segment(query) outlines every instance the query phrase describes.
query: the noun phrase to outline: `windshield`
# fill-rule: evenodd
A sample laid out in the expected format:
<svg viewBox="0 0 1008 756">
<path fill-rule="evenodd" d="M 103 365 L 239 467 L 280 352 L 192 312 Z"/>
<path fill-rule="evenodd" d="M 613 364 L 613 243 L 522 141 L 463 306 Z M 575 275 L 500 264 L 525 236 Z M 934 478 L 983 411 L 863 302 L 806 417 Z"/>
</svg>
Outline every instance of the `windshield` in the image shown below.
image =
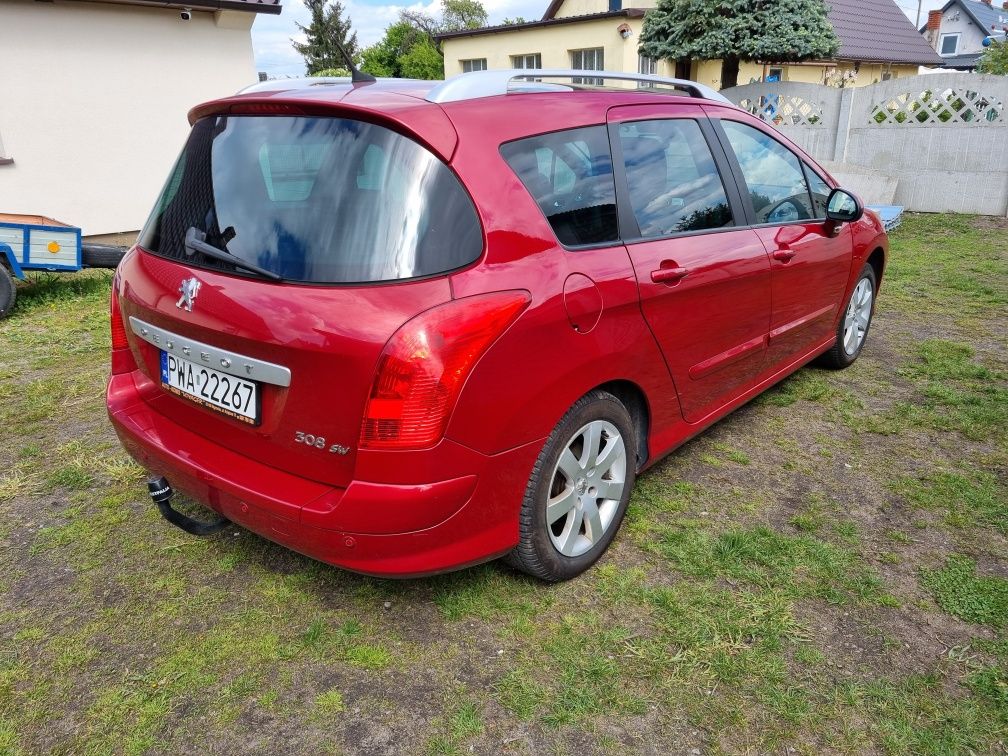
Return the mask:
<svg viewBox="0 0 1008 756">
<path fill-rule="evenodd" d="M 457 178 L 441 161 L 417 143 L 386 128 L 354 120 L 322 117 L 220 116 L 201 119 L 195 125 L 138 243 L 141 247 L 158 254 L 215 269 L 236 270 L 231 264 L 185 247 L 185 239 L 190 227 L 205 235 L 204 242 L 293 282 L 342 283 L 389 281 L 444 273 L 475 261 L 482 252 L 482 234 L 475 208 Z"/>
</svg>

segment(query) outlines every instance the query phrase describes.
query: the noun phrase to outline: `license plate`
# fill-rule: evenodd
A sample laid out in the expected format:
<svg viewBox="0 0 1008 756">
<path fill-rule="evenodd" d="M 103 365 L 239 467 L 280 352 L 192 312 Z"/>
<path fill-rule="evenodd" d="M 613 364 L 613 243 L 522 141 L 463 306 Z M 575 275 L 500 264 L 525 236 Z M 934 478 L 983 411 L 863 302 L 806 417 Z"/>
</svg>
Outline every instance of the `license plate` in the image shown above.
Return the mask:
<svg viewBox="0 0 1008 756">
<path fill-rule="evenodd" d="M 163 387 L 172 393 L 247 424 L 258 425 L 260 421 L 260 397 L 258 384 L 222 372 L 168 353 L 161 350 L 161 382 Z"/>
</svg>

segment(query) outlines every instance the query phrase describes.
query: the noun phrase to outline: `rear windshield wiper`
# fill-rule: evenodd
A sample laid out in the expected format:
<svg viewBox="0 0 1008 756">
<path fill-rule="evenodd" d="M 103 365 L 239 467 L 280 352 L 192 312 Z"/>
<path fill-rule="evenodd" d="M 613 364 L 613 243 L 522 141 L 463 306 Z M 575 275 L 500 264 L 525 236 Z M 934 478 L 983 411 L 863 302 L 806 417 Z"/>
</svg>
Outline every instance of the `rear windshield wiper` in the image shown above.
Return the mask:
<svg viewBox="0 0 1008 756">
<path fill-rule="evenodd" d="M 198 252 L 218 260 L 226 262 L 258 274 L 271 280 L 282 281 L 282 277 L 274 272 L 242 259 L 224 250 L 205 242 L 206 234 L 193 226 L 187 230 L 184 242 L 186 249 Z"/>
</svg>

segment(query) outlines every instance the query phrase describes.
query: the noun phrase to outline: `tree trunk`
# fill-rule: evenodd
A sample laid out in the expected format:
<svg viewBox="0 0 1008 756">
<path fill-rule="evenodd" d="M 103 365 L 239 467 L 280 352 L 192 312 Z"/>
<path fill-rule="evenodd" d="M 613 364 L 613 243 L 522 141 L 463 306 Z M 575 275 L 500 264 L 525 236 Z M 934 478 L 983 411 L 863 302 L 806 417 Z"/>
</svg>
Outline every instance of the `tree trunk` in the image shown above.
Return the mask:
<svg viewBox="0 0 1008 756">
<path fill-rule="evenodd" d="M 740 66 L 740 62 L 738 58 L 734 56 L 729 56 L 724 58 L 722 62 L 721 85 L 721 89 L 726 89 L 737 85 Z"/>
</svg>

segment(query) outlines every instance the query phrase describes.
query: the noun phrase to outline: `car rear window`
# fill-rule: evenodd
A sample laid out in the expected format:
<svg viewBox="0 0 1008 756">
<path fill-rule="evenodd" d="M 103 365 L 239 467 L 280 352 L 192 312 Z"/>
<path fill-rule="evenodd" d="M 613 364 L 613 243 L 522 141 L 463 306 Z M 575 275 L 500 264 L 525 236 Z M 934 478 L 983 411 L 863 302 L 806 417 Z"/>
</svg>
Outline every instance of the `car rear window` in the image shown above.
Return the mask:
<svg viewBox="0 0 1008 756">
<path fill-rule="evenodd" d="M 205 242 L 291 281 L 314 283 L 352 283 L 390 281 L 445 273 L 475 261 L 483 251 L 482 231 L 472 202 L 451 170 L 423 146 L 389 129 L 356 120 L 318 117 L 254 116 L 217 116 L 198 120 L 138 242 L 141 247 L 157 254 L 210 268 L 238 271 L 234 266 L 185 248 L 187 230 L 195 227 Z"/>
<path fill-rule="evenodd" d="M 502 145 L 501 154 L 536 201 L 562 244 L 569 247 L 615 242 L 619 239 L 613 170 L 606 128 L 599 126 L 556 132 L 520 140 Z"/>
</svg>

